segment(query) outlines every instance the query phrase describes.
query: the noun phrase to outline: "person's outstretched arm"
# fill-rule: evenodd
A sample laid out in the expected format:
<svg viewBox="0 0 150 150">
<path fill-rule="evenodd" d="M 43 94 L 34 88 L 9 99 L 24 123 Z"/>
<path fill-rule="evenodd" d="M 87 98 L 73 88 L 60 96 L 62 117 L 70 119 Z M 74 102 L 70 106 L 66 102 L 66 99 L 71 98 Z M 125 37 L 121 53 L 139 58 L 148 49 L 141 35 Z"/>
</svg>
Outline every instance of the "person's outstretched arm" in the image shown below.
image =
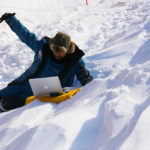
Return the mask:
<svg viewBox="0 0 150 150">
<path fill-rule="evenodd" d="M 40 49 L 41 49 L 44 43 L 45 43 L 44 39 L 43 39 L 39 41 L 34 33 L 32 33 L 22 24 L 21 23 L 15 16 L 15 13 L 11 14 L 9 13 L 4 14 L 0 19 L 0 23 L 1 22 L 5 20 L 8 25 L 9 25 L 13 32 L 17 33 L 16 34 L 20 39 L 20 40 L 30 47 L 34 52 L 36 52 Z"/>
</svg>

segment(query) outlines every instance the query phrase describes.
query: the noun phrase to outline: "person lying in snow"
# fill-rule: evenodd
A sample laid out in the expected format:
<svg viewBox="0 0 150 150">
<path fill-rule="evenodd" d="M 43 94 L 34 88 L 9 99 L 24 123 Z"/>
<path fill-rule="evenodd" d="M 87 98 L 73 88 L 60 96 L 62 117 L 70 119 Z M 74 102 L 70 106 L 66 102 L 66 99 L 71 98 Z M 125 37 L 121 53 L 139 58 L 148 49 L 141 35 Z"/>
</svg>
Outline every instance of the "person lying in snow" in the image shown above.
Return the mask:
<svg viewBox="0 0 150 150">
<path fill-rule="evenodd" d="M 19 77 L 10 83 L 9 83 L 7 87 L 1 90 L 0 91 L 0 99 L 1 99 L 0 103 L 1 109 L 5 111 L 13 109 L 25 105 L 26 98 L 33 95 L 31 88 L 29 84 L 28 80 L 32 78 L 39 78 L 44 77 L 59 76 L 61 83 L 62 87 L 70 87 L 74 85 L 75 75 L 82 85 L 86 85 L 88 83 L 93 79 L 89 71 L 85 68 L 85 64 L 82 58 L 84 56 L 84 52 L 78 48 L 78 46 L 73 42 L 71 40 L 70 36 L 64 33 L 58 32 L 53 38 L 45 37 L 40 40 L 37 39 L 36 35 L 32 33 L 24 26 L 19 22 L 15 16 L 15 13 L 6 13 L 0 18 L 0 22 L 5 21 L 16 34 L 20 39 L 23 42 L 31 48 L 35 53 L 34 60 L 31 66 Z"/>
</svg>

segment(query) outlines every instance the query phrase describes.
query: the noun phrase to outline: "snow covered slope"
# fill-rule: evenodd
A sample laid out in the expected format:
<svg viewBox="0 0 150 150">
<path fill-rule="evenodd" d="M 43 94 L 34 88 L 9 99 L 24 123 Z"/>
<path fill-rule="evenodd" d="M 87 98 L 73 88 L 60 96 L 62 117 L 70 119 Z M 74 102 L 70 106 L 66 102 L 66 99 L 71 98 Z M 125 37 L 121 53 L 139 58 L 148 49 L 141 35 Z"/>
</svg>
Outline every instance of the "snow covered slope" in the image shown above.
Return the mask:
<svg viewBox="0 0 150 150">
<path fill-rule="evenodd" d="M 0 14 L 7 12 L 16 12 L 16 16 L 28 29 L 38 35 L 39 39 L 46 35 L 52 37 L 59 31 L 65 32 L 71 35 L 72 39 L 87 54 L 84 58 L 88 69 L 90 70 L 95 79 L 87 85 L 70 100 L 59 104 L 44 103 L 35 101 L 24 107 L 4 113 L 0 114 L 0 150 L 14 150 L 18 149 L 23 150 L 135 150 L 149 150 L 150 144 L 150 86 L 150 19 L 150 0 L 144 0 L 137 1 L 133 0 L 88 0 L 88 7 L 85 0 L 21 0 L 13 0 L 1 0 L 0 7 Z M 0 89 L 4 88 L 8 82 L 12 80 L 18 76 L 28 68 L 32 62 L 33 58 L 33 53 L 26 45 L 20 42 L 14 33 L 12 33 L 6 23 L 1 23 L 0 28 Z"/>
</svg>

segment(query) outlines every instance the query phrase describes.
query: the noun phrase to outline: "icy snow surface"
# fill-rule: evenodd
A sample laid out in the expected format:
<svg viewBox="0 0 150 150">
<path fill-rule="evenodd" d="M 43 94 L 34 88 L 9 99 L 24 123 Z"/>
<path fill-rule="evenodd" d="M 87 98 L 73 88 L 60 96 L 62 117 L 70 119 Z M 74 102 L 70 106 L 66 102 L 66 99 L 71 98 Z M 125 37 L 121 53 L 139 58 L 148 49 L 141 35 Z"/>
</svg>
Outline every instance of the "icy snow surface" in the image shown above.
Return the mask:
<svg viewBox="0 0 150 150">
<path fill-rule="evenodd" d="M 0 15 L 6 12 L 16 12 L 16 16 L 28 29 L 36 34 L 40 38 L 46 36 L 53 37 L 59 31 L 67 33 L 71 35 L 72 39 L 86 54 L 84 58 L 86 63 L 86 67 L 90 70 L 95 79 L 87 85 L 70 100 L 59 104 L 44 103 L 35 101 L 24 107 L 4 113 L 0 114 L 0 150 L 149 150 L 150 148 L 150 62 L 150 0 L 88 0 L 88 6 L 85 0 L 0 0 Z M 17 77 L 31 65 L 33 58 L 33 52 L 24 44 L 16 36 L 9 28 L 5 22 L 0 24 L 0 89 L 4 88 L 10 81 Z"/>
</svg>

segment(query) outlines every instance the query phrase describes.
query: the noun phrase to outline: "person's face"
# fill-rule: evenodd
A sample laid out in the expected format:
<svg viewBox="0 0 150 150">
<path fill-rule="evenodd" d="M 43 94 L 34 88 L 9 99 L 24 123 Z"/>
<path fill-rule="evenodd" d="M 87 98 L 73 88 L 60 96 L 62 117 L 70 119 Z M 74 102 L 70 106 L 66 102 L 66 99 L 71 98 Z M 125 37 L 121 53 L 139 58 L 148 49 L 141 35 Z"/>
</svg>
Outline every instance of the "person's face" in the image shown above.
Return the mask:
<svg viewBox="0 0 150 150">
<path fill-rule="evenodd" d="M 65 57 L 66 55 L 66 53 L 60 53 L 53 51 L 54 57 L 57 59 L 61 59 Z"/>
<path fill-rule="evenodd" d="M 64 51 L 59 50 L 59 47 L 55 46 L 54 47 L 51 43 L 50 48 L 52 50 L 53 54 L 56 59 L 61 59 L 65 57 L 66 56 L 66 52 Z"/>
</svg>

